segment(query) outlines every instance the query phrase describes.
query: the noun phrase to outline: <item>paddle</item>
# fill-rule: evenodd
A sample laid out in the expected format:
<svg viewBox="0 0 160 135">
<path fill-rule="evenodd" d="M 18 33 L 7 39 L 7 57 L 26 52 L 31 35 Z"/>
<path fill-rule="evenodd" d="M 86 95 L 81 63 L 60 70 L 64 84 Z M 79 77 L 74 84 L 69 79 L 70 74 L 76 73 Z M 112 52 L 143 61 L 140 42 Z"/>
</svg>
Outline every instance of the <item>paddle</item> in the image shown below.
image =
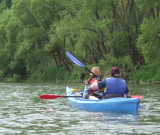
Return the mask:
<svg viewBox="0 0 160 135">
<path fill-rule="evenodd" d="M 83 97 L 81 96 L 69 96 L 55 95 L 42 95 L 38 98 L 43 99 L 50 100 L 51 99 L 62 98 L 75 97 Z"/>
<path fill-rule="evenodd" d="M 75 97 L 83 97 L 81 96 L 69 96 L 55 95 L 42 95 L 38 98 L 42 99 L 51 100 L 51 99 L 62 98 Z M 133 95 L 130 97 L 135 98 L 139 98 L 141 101 L 143 99 L 142 96 L 138 95 Z"/>
<path fill-rule="evenodd" d="M 70 52 L 66 51 L 67 56 L 69 57 L 71 61 L 75 63 L 75 64 L 84 68 L 94 75 L 95 77 L 99 77 L 96 75 L 92 72 L 90 71 L 92 70 L 90 70 L 83 64 L 74 57 Z"/>
<path fill-rule="evenodd" d="M 143 97 L 139 95 L 133 95 L 130 97 L 135 98 L 139 98 L 141 101 L 143 98 Z"/>
</svg>

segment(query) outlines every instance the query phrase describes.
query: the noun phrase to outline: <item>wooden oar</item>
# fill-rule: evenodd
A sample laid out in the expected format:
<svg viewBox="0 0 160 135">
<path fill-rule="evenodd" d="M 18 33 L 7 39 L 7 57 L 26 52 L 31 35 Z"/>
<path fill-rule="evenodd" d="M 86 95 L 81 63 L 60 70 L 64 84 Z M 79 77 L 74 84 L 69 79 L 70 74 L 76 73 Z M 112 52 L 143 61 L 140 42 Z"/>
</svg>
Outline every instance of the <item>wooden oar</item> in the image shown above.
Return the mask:
<svg viewBox="0 0 160 135">
<path fill-rule="evenodd" d="M 75 97 L 83 97 L 81 96 L 69 96 L 55 95 L 42 95 L 38 98 L 43 99 L 50 100 L 51 99 L 62 98 Z"/>
</svg>

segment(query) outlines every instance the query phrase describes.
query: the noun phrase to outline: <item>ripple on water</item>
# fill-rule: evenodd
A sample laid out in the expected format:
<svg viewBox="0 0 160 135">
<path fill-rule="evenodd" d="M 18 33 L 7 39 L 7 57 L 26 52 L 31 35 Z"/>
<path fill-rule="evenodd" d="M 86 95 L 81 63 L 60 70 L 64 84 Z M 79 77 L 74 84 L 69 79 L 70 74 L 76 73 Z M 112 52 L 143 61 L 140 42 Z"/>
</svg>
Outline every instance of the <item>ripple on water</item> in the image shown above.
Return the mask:
<svg viewBox="0 0 160 135">
<path fill-rule="evenodd" d="M 43 94 L 65 95 L 65 88 L 66 84 L 40 84 L 18 83 L 0 83 L 0 94 L 2 98 L 0 100 L 0 134 L 24 134 L 45 135 L 43 134 L 52 135 L 65 135 L 82 134 L 87 135 L 100 134 L 102 135 L 125 134 L 160 134 L 160 124 L 159 126 L 160 118 L 160 112 L 159 92 L 159 87 L 157 86 L 153 89 L 157 92 L 151 94 L 151 90 L 155 87 L 145 86 L 146 90 L 141 86 L 136 86 L 135 89 L 140 89 L 140 92 L 145 92 L 141 103 L 144 107 L 140 109 L 139 115 L 124 114 L 112 113 L 104 113 L 88 112 L 76 109 L 69 106 L 67 99 L 63 98 L 58 98 L 54 100 L 40 100 L 38 97 Z M 79 84 L 73 84 L 76 89 L 76 86 L 79 90 L 82 86 Z"/>
</svg>

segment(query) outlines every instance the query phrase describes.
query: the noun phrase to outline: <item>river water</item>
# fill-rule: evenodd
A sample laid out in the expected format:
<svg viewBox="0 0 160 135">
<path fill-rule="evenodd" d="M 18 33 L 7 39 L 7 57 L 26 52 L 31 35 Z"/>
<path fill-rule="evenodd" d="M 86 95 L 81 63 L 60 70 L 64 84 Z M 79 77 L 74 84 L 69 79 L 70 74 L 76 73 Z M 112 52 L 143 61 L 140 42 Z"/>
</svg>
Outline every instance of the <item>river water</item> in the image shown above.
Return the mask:
<svg viewBox="0 0 160 135">
<path fill-rule="evenodd" d="M 67 98 L 59 98 L 51 100 L 43 100 L 39 99 L 39 96 L 45 94 L 61 95 L 65 95 L 65 88 L 68 83 L 22 83 L 0 83 L 0 135 L 82 135 L 145 135 L 160 135 L 160 85 L 152 85 L 140 84 L 142 85 L 131 84 L 129 85 L 130 91 L 133 95 L 142 95 L 143 99 L 141 102 L 141 107 L 138 115 L 127 114 L 113 113 L 104 113 L 88 112 L 81 110 L 76 109 L 69 106 Z M 69 83 L 69 85 L 80 90 L 84 89 L 84 85 L 80 83 Z"/>
</svg>

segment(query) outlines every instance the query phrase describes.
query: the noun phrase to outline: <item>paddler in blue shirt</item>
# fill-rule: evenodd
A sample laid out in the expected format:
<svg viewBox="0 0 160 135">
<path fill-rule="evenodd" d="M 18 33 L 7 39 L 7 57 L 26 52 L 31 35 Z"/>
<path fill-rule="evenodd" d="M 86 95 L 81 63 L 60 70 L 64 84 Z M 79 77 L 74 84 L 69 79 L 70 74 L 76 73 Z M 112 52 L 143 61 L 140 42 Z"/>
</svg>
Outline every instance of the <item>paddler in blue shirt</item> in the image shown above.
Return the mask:
<svg viewBox="0 0 160 135">
<path fill-rule="evenodd" d="M 106 90 L 103 95 L 103 99 L 118 97 L 130 97 L 129 91 L 127 86 L 126 81 L 120 78 L 119 79 L 120 73 L 120 69 L 117 67 L 113 67 L 110 72 L 110 76 L 112 77 L 107 78 L 100 82 L 96 81 L 93 81 L 95 82 L 91 84 L 90 89 L 101 89 L 106 87 Z"/>
</svg>

